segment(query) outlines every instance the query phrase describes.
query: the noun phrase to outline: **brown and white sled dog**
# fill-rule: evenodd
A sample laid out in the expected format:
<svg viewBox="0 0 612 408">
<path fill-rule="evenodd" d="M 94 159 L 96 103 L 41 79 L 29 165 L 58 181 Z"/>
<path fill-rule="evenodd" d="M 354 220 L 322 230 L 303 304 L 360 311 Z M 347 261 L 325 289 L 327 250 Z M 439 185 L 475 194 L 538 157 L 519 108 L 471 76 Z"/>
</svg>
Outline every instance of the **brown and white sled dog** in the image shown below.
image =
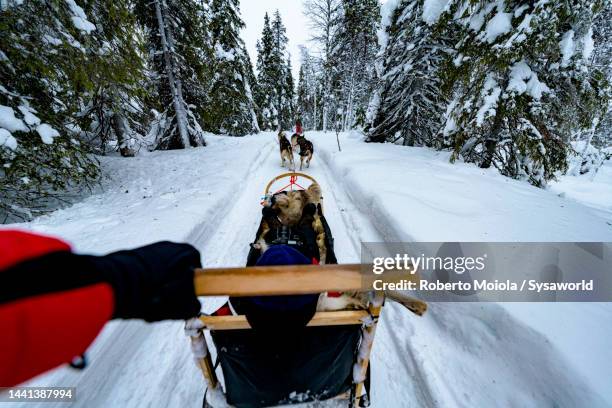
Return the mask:
<svg viewBox="0 0 612 408">
<path fill-rule="evenodd" d="M 280 148 L 281 164 L 282 167 L 285 167 L 285 163 L 287 160 L 289 169 L 294 170 L 295 168 L 293 154 L 293 150 L 291 144 L 283 131 L 280 131 L 278 135 L 279 144 Z"/>
<path fill-rule="evenodd" d="M 313 204 L 316 209 L 321 204 L 321 189 L 318 183 L 313 183 L 305 190 L 301 190 L 289 191 L 284 194 L 276 194 L 273 204 L 268 203 L 263 205 L 269 206 L 275 211 L 276 216 L 269 219 L 264 218 L 261 223 L 257 239 L 253 247 L 260 249 L 262 253 L 266 251 L 268 246 L 265 240 L 266 235 L 271 229 L 275 229 L 282 225 L 290 226 L 303 225 L 309 225 L 313 228 L 318 249 L 319 249 L 319 264 L 326 264 L 327 251 L 325 230 L 317 210 L 312 213 L 305 213 L 304 208 L 309 204 Z"/>
<path fill-rule="evenodd" d="M 292 145 L 295 137 L 295 144 L 299 146 L 300 166 L 300 170 L 302 170 L 304 162 L 306 162 L 306 167 L 309 168 L 310 162 L 313 156 L 314 151 L 313 144 L 302 135 L 294 134 L 292 137 Z"/>
</svg>

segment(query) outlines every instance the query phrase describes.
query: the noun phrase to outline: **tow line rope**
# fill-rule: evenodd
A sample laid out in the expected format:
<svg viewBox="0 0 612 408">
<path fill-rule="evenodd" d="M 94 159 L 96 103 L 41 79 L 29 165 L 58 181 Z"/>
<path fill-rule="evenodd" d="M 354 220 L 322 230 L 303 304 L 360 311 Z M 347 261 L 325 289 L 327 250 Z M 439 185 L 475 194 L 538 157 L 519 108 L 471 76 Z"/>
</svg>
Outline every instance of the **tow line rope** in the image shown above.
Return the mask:
<svg viewBox="0 0 612 408">
<path fill-rule="evenodd" d="M 291 188 L 291 191 L 293 191 L 293 186 L 296 186 L 303 190 L 307 190 L 304 187 L 297 183 L 297 180 L 298 176 L 296 175 L 291 175 L 289 184 L 288 184 L 275 192 L 271 194 L 269 194 L 263 197 L 262 198 L 261 205 L 265 205 L 266 201 L 269 197 L 273 196 L 281 192 L 286 190 L 287 188 Z"/>
<path fill-rule="evenodd" d="M 277 194 L 285 190 L 290 187 L 292 191 L 294 185 L 304 190 L 306 190 L 306 188 L 305 188 L 296 182 L 298 177 L 297 175 L 291 175 L 289 184 L 280 189 L 272 195 Z"/>
</svg>

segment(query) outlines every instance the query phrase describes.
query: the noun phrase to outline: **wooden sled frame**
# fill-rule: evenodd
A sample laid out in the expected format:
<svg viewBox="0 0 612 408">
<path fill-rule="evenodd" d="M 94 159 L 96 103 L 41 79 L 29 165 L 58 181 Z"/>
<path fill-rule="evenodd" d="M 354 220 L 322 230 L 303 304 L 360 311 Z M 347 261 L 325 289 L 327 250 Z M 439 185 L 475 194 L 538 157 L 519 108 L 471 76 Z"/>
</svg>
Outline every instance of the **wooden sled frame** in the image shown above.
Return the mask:
<svg viewBox="0 0 612 408">
<path fill-rule="evenodd" d="M 351 264 L 327 264 L 318 265 L 258 266 L 249 267 L 200 269 L 196 270 L 194 285 L 197 296 L 254 296 L 316 294 L 328 292 L 370 292 L 370 301 L 366 310 L 347 310 L 316 312 L 307 326 L 325 326 L 356 325 L 361 326 L 361 339 L 354 363 L 353 376 L 359 380 L 354 383 L 351 390 L 333 398 L 348 401 L 353 408 L 360 406 L 366 376 L 378 321 L 387 295 L 391 295 L 389 299 L 398 302 L 417 315 L 422 315 L 428 307 L 424 302 L 406 296 L 370 290 L 378 277 L 371 273 L 362 273 L 371 269 L 369 265 Z M 247 330 L 251 328 L 245 316 L 215 316 L 201 315 L 199 319 L 201 328 L 195 333 L 190 333 L 192 344 L 199 343 L 203 348 L 195 358 L 209 389 L 220 391 L 220 386 L 204 334 L 204 330 Z M 311 175 L 298 172 L 287 172 L 277 176 L 268 183 L 264 192 L 264 200 L 268 200 L 271 196 L 287 189 L 293 191 L 295 186 L 301 190 L 306 190 L 297 181 L 300 177 L 319 184 Z M 418 280 L 417 274 L 403 271 L 387 273 L 386 280 Z M 270 191 L 274 183 L 285 178 L 289 178 L 289 184 L 274 192 Z M 323 201 L 321 196 L 321 209 Z"/>
<path fill-rule="evenodd" d="M 372 347 L 377 325 L 385 300 L 385 292 L 364 290 L 371 287 L 375 278 L 374 274 L 362 274 L 362 268 L 366 265 L 354 264 L 340 265 L 302 265 L 201 269 L 196 270 L 194 285 L 198 296 L 257 296 L 274 295 L 313 294 L 331 291 L 352 292 L 371 292 L 370 301 L 367 310 L 348 310 L 317 312 L 307 326 L 361 325 L 362 329 L 360 348 L 354 363 L 358 365 L 359 382 L 355 382 L 351 391 L 340 395 L 335 398 L 349 401 L 351 406 L 358 407 L 361 400 Z M 226 330 L 251 329 L 245 315 L 238 316 L 203 316 L 199 317 L 203 327 L 192 338 L 192 342 L 197 341 L 206 342 L 203 330 Z M 210 354 L 207 350 L 202 356 L 195 358 L 209 389 L 217 389 L 219 383 Z M 416 274 L 400 273 L 394 277 L 412 280 L 417 279 Z M 421 302 L 421 313 L 406 306 L 416 314 L 422 314 L 426 308 L 425 303 L 412 298 L 409 302 Z"/>
<path fill-rule="evenodd" d="M 288 185 L 277 191 L 274 193 L 277 193 L 286 189 L 289 188 L 293 189 L 293 186 L 296 185 L 301 189 L 305 189 L 305 188 L 296 183 L 297 178 L 301 177 L 309 180 L 314 183 L 318 183 L 313 177 L 307 174 L 299 172 L 288 172 L 279 175 L 272 179 L 267 185 L 264 192 L 265 196 L 270 195 L 270 189 L 275 182 L 284 178 L 290 178 L 290 181 Z"/>
<path fill-rule="evenodd" d="M 293 191 L 295 186 L 302 190 L 306 190 L 306 188 L 297 183 L 297 179 L 301 177 L 306 179 L 312 182 L 320 185 L 316 179 L 309 175 L 304 173 L 298 172 L 287 172 L 279 175 L 270 180 L 266 187 L 264 191 L 264 199 L 261 203 L 263 206 L 267 199 L 273 195 L 288 190 Z M 289 178 L 289 184 L 274 192 L 271 192 L 270 190 L 273 184 L 278 181 L 285 178 Z M 322 196 L 319 202 L 322 212 L 323 210 L 323 197 Z"/>
</svg>

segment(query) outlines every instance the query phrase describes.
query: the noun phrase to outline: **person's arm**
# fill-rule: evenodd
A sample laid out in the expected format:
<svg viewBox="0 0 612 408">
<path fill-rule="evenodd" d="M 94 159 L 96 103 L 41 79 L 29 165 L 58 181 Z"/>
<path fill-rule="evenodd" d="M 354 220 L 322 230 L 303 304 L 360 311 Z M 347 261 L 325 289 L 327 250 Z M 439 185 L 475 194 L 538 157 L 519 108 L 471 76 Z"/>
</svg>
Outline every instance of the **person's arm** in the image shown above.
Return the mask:
<svg viewBox="0 0 612 408">
<path fill-rule="evenodd" d="M 68 245 L 56 239 L 17 231 L 0 231 L 0 332 L 0 386 L 12 386 L 66 362 L 83 353 L 110 318 L 137 318 L 153 321 L 168 319 L 184 319 L 196 316 L 200 308 L 193 286 L 193 269 L 200 266 L 200 256 L 197 250 L 189 245 L 163 242 L 129 251 L 120 251 L 103 257 L 72 254 Z"/>
</svg>

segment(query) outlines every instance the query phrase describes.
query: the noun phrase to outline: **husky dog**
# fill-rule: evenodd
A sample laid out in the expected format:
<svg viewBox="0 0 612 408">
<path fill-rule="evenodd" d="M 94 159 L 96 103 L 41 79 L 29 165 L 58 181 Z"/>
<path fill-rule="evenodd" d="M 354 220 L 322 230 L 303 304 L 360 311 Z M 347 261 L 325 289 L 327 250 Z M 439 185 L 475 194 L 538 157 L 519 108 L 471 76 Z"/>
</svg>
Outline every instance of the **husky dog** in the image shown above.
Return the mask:
<svg viewBox="0 0 612 408">
<path fill-rule="evenodd" d="M 319 252 L 319 264 L 325 264 L 327 256 L 326 236 L 324 227 L 320 217 L 321 199 L 321 188 L 317 183 L 313 183 L 305 190 L 299 190 L 286 192 L 274 195 L 274 201 L 263 204 L 270 209 L 274 215 L 273 217 L 264 217 L 261 222 L 256 241 L 253 246 L 263 252 L 268 248 L 265 238 L 269 231 L 277 228 L 283 225 L 288 226 L 310 226 L 314 230 L 316 242 Z"/>
<path fill-rule="evenodd" d="M 291 138 L 291 144 L 294 151 L 297 146 L 297 140 L 299 136 L 300 138 L 300 134 L 296 133 L 294 133 Z"/>
<path fill-rule="evenodd" d="M 300 157 L 300 169 L 301 171 L 305 160 L 308 168 L 314 152 L 313 144 L 302 135 L 296 135 L 298 134 L 292 136 L 292 143 L 293 141 L 293 136 L 295 136 L 295 140 L 300 149 L 299 153 Z"/>
<path fill-rule="evenodd" d="M 289 162 L 288 163 L 288 168 L 293 170 L 295 168 L 294 163 L 293 154 L 293 150 L 291 144 L 283 131 L 280 131 L 278 135 L 279 144 L 280 148 L 281 164 L 282 167 L 285 167 L 285 161 Z"/>
</svg>

